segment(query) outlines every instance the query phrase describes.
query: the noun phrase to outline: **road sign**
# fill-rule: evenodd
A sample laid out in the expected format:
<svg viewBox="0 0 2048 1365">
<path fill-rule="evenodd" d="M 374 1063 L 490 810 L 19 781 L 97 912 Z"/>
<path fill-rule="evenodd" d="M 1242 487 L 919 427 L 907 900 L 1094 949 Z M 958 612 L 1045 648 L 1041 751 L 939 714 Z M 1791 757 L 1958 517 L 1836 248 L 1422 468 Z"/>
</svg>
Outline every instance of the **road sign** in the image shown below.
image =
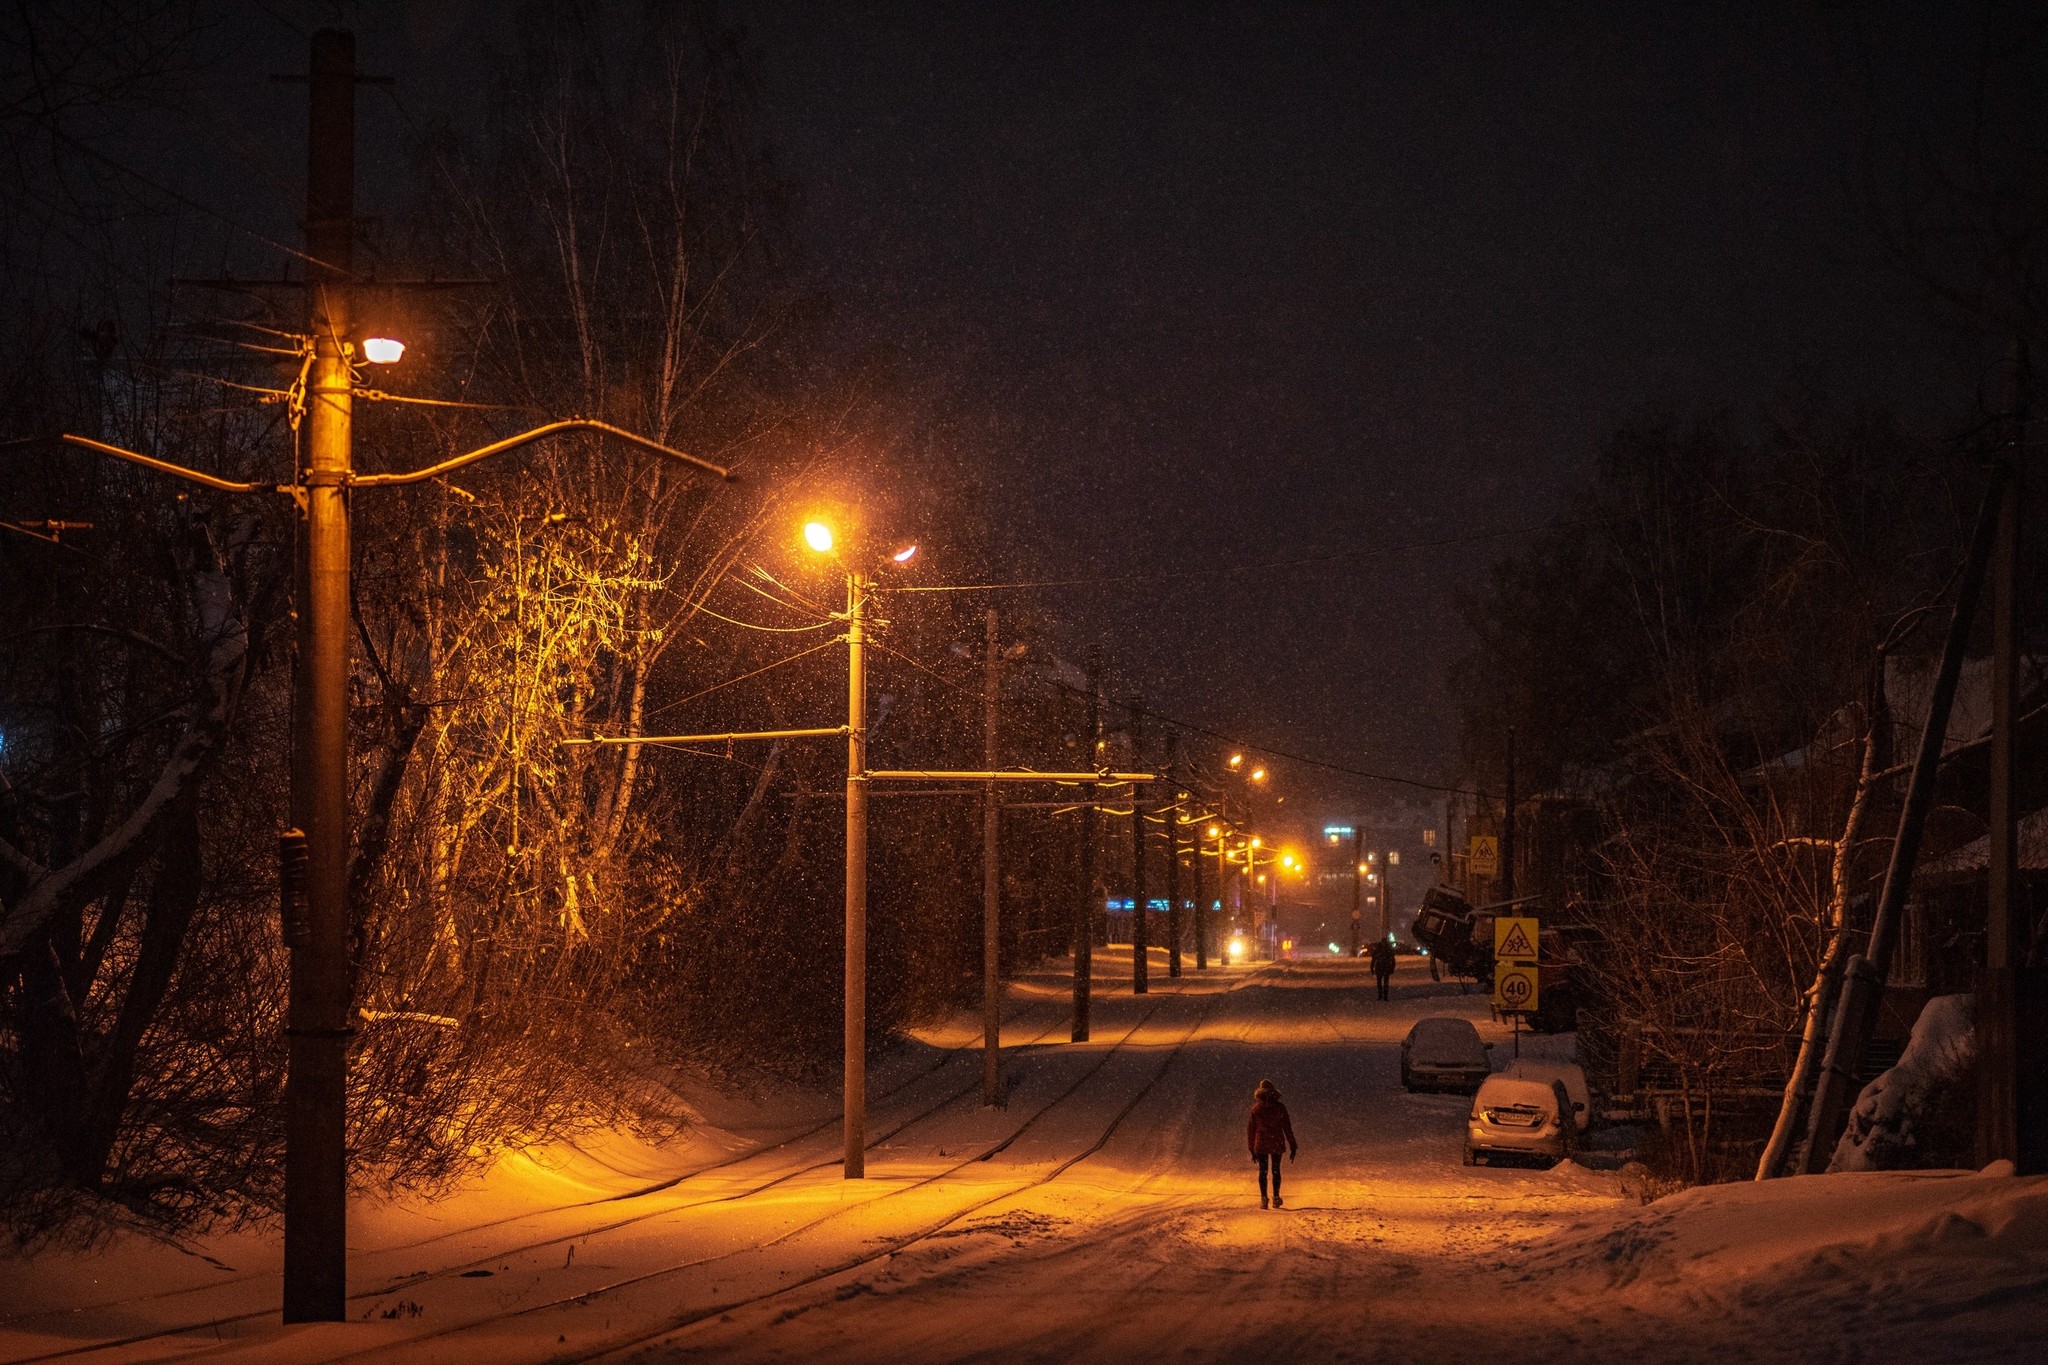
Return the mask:
<svg viewBox="0 0 2048 1365">
<path fill-rule="evenodd" d="M 1532 917 L 1504 917 L 1497 917 L 1494 922 L 1495 954 L 1497 960 L 1512 960 L 1534 962 L 1539 956 L 1537 949 L 1538 921 Z"/>
<path fill-rule="evenodd" d="M 1539 989 L 1537 969 L 1534 965 L 1514 964 L 1496 964 L 1494 980 L 1494 1003 L 1502 1012 L 1534 1013 L 1538 1006 Z"/>
<path fill-rule="evenodd" d="M 1493 1003 L 1498 1009 L 1519 1013 L 1535 1012 L 1540 994 L 1538 961 L 1539 924 L 1537 918 L 1500 916 L 1494 920 L 1495 954 Z"/>
<path fill-rule="evenodd" d="M 1499 869 L 1498 844 L 1496 836 L 1476 835 L 1469 839 L 1469 870 L 1472 875 L 1487 877 L 1497 876 Z"/>
</svg>

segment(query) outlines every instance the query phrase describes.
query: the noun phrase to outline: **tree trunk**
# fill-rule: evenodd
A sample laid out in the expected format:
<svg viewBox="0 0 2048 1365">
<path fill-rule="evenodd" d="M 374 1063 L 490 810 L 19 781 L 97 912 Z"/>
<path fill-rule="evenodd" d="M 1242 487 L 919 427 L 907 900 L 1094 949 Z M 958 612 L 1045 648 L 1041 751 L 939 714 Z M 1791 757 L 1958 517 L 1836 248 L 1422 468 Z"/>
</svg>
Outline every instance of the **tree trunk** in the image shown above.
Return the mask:
<svg viewBox="0 0 2048 1365">
<path fill-rule="evenodd" d="M 67 1159 L 73 1181 L 86 1189 L 98 1189 L 130 1098 L 140 1044 L 155 1019 L 173 979 L 177 962 L 201 895 L 203 874 L 196 805 L 188 800 L 171 815 L 160 844 L 157 873 L 147 906 L 138 955 L 117 1022 L 95 1073 L 88 1108 Z"/>
<path fill-rule="evenodd" d="M 1876 716 L 1867 708 L 1858 779 L 1851 805 L 1833 852 L 1828 937 L 1813 983 L 1806 994 L 1804 1023 L 1795 1064 L 1787 1080 L 1777 1121 L 1759 1161 L 1755 1178 L 1762 1181 L 1781 1174 L 1813 1088 L 1821 1060 L 1827 1029 L 1842 979 L 1853 856 L 1859 840 L 1876 766 Z"/>
</svg>

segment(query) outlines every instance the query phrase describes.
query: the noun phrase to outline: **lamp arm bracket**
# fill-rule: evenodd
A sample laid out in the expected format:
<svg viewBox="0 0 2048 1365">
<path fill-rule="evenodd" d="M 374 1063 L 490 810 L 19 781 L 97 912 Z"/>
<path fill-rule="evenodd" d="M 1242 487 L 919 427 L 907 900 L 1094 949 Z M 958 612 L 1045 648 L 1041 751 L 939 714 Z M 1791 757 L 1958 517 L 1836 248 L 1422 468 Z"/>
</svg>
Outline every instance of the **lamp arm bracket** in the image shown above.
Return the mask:
<svg viewBox="0 0 2048 1365">
<path fill-rule="evenodd" d="M 586 431 L 606 435 L 643 449 L 678 460 L 715 475 L 722 480 L 735 482 L 736 476 L 729 470 L 607 423 L 590 419 L 574 418 L 547 424 L 424 468 L 406 473 L 357 474 L 353 481 L 358 487 L 379 487 L 417 484 L 556 434 L 573 431 Z"/>
</svg>

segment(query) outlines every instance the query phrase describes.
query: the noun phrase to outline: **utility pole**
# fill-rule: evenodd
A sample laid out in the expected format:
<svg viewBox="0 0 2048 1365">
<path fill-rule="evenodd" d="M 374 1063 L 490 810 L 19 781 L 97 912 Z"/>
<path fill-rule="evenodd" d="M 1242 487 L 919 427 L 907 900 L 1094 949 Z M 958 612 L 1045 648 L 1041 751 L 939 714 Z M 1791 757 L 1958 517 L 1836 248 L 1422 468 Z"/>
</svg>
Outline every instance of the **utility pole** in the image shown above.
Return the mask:
<svg viewBox="0 0 2048 1365">
<path fill-rule="evenodd" d="M 849 664 L 848 752 L 846 777 L 843 1089 L 844 1179 L 864 1178 L 866 943 L 868 810 L 869 789 L 866 750 L 864 654 L 868 576 L 861 570 L 848 572 L 847 637 Z"/>
<path fill-rule="evenodd" d="M 1355 960 L 1361 948 L 1362 918 L 1362 888 L 1364 876 L 1364 857 L 1362 849 L 1362 823 L 1354 823 L 1351 854 L 1353 869 L 1353 882 L 1350 921 L 1350 945 L 1351 955 Z"/>
<path fill-rule="evenodd" d="M 351 32 L 323 28 L 310 46 L 306 236 L 309 363 L 305 375 L 305 454 L 292 483 L 238 482 L 72 433 L 61 441 L 232 494 L 289 494 L 304 525 L 294 572 L 295 643 L 289 811 L 294 827 L 280 833 L 280 878 L 289 964 L 286 1028 L 284 1249 L 282 1315 L 285 1322 L 343 1320 L 346 1300 L 346 1079 L 353 1004 L 348 958 L 347 702 L 349 685 L 350 505 L 354 490 L 417 484 L 564 432 L 582 431 L 625 442 L 730 480 L 731 471 L 602 421 L 578 418 L 553 421 L 411 472 L 358 474 L 352 464 L 354 151 L 355 47 Z"/>
<path fill-rule="evenodd" d="M 1195 964 L 1197 972 L 1206 972 L 1208 965 L 1208 927 L 1210 915 L 1210 899 L 1205 888 L 1202 840 L 1202 830 L 1198 827 L 1191 827 L 1191 862 L 1193 875 Z"/>
<path fill-rule="evenodd" d="M 1509 726 L 1507 730 L 1505 815 L 1498 847 L 1500 864 L 1499 899 L 1511 903 L 1516 897 L 1516 821 L 1517 781 L 1515 744 L 1516 736 L 1515 727 Z"/>
<path fill-rule="evenodd" d="M 1002 1103 L 1000 1044 L 1001 1016 L 1001 985 L 999 963 L 1000 894 L 998 804 L 994 780 L 985 785 L 983 812 L 983 939 L 984 1103 L 992 1106 Z M 993 772 L 999 762 L 997 721 L 1000 687 L 1000 654 L 997 612 L 992 607 L 986 614 L 984 706 L 984 766 Z"/>
<path fill-rule="evenodd" d="M 1146 814 L 1145 789 L 1142 784 L 1134 784 L 1132 790 L 1132 822 L 1133 895 L 1132 946 L 1133 951 L 1132 988 L 1134 995 L 1148 994 L 1149 988 L 1149 916 L 1146 877 Z M 1143 713 L 1140 701 L 1134 698 L 1131 703 L 1132 768 L 1142 767 L 1143 729 Z"/>
<path fill-rule="evenodd" d="M 2030 915 L 2018 872 L 2018 811 L 2014 793 L 2019 613 L 2017 567 L 2023 469 L 2020 462 L 2027 421 L 2027 357 L 2024 343 L 2016 341 L 2008 360 L 2007 391 L 2008 436 L 2001 460 L 2007 485 L 1994 534 L 1990 570 L 1993 625 L 1987 905 L 1984 970 L 1977 993 L 1978 1075 L 1977 1161 L 1980 1166 L 2001 1159 L 2013 1160 L 2022 1175 L 2048 1170 L 2048 1098 L 2037 1072 L 2043 1007 L 2048 1001 L 2038 965 L 2029 964 Z"/>
<path fill-rule="evenodd" d="M 1074 938 L 1073 1016 L 1071 1042 L 1087 1042 L 1090 1036 L 1092 940 L 1096 908 L 1096 856 L 1099 785 L 1093 782 L 1083 784 L 1080 889 L 1075 908 Z M 1087 743 L 1088 768 L 1100 767 L 1100 728 L 1099 661 L 1091 657 L 1088 673 Z"/>
<path fill-rule="evenodd" d="M 305 468 L 299 472 L 304 530 L 297 566 L 296 645 L 290 814 L 307 839 L 306 922 L 290 953 L 287 1036 L 284 1289 L 284 1322 L 339 1321 L 345 1317 L 345 1090 L 350 1021 L 346 888 L 347 697 L 350 545 L 347 500 L 352 468 L 351 284 L 353 279 L 355 44 L 350 32 L 322 28 L 311 42 L 306 237 L 311 364 L 307 375 Z"/>
<path fill-rule="evenodd" d="M 1175 794 L 1175 801 L 1166 808 L 1167 876 L 1168 913 L 1167 920 L 1169 979 L 1178 979 L 1182 973 L 1182 937 L 1184 925 L 1180 895 L 1179 862 L 1181 848 L 1180 822 L 1184 812 L 1185 800 L 1178 786 L 1177 755 L 1177 734 L 1170 731 L 1166 737 L 1166 758 L 1165 773 L 1170 788 Z"/>
<path fill-rule="evenodd" d="M 1915 869 L 1927 814 L 1933 802 L 1940 760 L 1962 664 L 1989 562 L 2004 497 L 2009 495 L 2004 466 L 1996 465 L 1985 494 L 1960 582 L 1918 749 L 1911 770 L 1865 950 L 1850 959 L 1833 1016 L 1822 1071 L 1808 1110 L 1808 1133 L 1803 1156 L 1806 1174 L 1825 1170 L 1845 1122 L 1873 1028 Z"/>
<path fill-rule="evenodd" d="M 1391 875 L 1393 856 L 1391 850 L 1383 847 L 1380 854 L 1379 885 L 1379 903 L 1380 913 L 1379 936 L 1381 941 L 1391 941 L 1391 902 L 1392 898 Z"/>
</svg>

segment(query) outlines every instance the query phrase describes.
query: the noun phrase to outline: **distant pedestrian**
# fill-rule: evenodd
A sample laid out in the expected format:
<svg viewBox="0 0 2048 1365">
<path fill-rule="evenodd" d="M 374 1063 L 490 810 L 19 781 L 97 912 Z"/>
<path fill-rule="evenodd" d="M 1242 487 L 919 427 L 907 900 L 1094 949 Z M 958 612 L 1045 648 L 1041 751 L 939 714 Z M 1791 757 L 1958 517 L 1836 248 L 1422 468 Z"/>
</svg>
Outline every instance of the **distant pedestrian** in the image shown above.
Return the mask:
<svg viewBox="0 0 2048 1365">
<path fill-rule="evenodd" d="M 1395 969 L 1396 957 L 1393 945 L 1384 937 L 1374 943 L 1371 949 L 1371 964 L 1377 987 L 1377 1001 L 1390 1001 L 1390 981 Z"/>
<path fill-rule="evenodd" d="M 1284 1151 L 1290 1161 L 1295 1157 L 1297 1146 L 1289 1115 L 1277 1089 L 1270 1080 L 1262 1080 L 1256 1089 L 1247 1127 L 1248 1146 L 1258 1168 L 1262 1208 L 1283 1206 L 1281 1194 L 1281 1155 Z M 1267 1192 L 1270 1173 L 1270 1198 Z"/>
</svg>

